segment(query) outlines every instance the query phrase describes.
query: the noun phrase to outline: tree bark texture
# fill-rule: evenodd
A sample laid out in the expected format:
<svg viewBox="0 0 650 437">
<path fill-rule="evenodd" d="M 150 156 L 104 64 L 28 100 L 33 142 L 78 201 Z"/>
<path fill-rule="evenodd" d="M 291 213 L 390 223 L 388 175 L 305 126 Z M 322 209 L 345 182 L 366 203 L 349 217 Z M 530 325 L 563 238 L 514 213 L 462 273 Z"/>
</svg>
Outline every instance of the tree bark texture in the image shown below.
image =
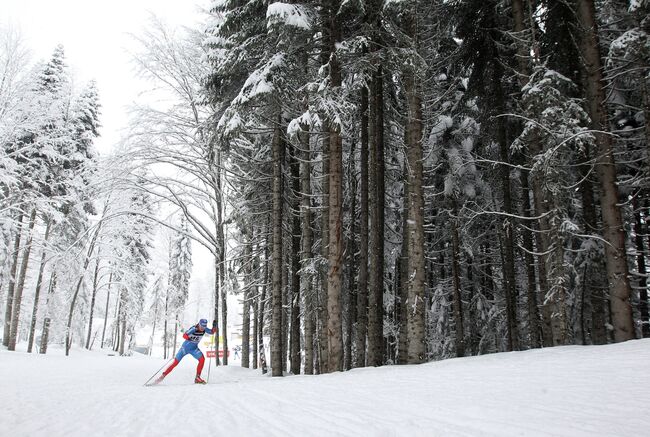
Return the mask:
<svg viewBox="0 0 650 437">
<path fill-rule="evenodd" d="M 272 227 L 273 236 L 272 243 L 272 305 L 271 328 L 271 358 L 272 376 L 283 376 L 282 331 L 282 263 L 282 206 L 283 202 L 282 163 L 283 157 L 281 133 L 281 129 L 279 125 L 274 130 L 272 149 L 273 159 L 273 177 L 272 184 L 273 188 Z"/>
<path fill-rule="evenodd" d="M 422 103 L 416 83 L 414 73 L 406 74 L 405 83 L 405 89 L 408 107 L 407 132 L 407 159 L 409 171 L 408 186 L 408 218 L 405 232 L 408 236 L 408 264 L 407 283 L 402 285 L 408 287 L 406 306 L 407 316 L 407 364 L 417 364 L 425 361 L 425 314 L 424 293 L 425 267 L 424 244 L 424 197 L 422 184 L 423 180 L 422 145 L 423 128 L 422 123 Z M 411 37 L 415 38 L 415 23 L 412 22 Z M 410 19 L 416 21 L 416 16 Z"/>
<path fill-rule="evenodd" d="M 604 226 L 603 237 L 607 243 L 605 247 L 606 265 L 609 287 L 609 296 L 614 337 L 616 342 L 633 339 L 635 335 L 630 300 L 631 292 L 625 247 L 625 233 L 618 198 L 616 164 L 613 153 L 613 143 L 611 135 L 603 131 L 608 131 L 608 120 L 606 110 L 601 57 L 599 47 L 594 0 L 577 0 L 577 10 L 582 32 L 582 50 L 586 79 L 588 109 L 598 148 L 596 167 L 601 186 L 601 212 Z"/>
</svg>

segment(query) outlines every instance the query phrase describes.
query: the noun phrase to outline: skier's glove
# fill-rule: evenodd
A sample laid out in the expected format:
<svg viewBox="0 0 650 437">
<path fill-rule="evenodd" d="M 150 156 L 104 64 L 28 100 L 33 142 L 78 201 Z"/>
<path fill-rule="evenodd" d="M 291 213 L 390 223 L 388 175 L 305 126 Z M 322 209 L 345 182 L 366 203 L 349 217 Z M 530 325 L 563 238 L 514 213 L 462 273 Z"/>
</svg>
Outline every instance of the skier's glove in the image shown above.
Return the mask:
<svg viewBox="0 0 650 437">
<path fill-rule="evenodd" d="M 216 334 L 217 328 L 217 321 L 215 320 L 214 319 L 212 325 L 212 329 Z"/>
</svg>

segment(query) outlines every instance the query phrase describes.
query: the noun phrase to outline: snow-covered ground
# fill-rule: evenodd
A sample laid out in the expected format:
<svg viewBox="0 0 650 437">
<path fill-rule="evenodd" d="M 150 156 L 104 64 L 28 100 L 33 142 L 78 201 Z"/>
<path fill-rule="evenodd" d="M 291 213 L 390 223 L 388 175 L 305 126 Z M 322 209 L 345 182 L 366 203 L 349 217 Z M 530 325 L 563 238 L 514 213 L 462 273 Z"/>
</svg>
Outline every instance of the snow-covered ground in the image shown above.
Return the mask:
<svg viewBox="0 0 650 437">
<path fill-rule="evenodd" d="M 107 356 L 108 351 L 87 352 L 74 349 L 70 358 L 55 350 L 45 356 L 0 350 L 0 435 L 5 436 L 225 436 L 635 436 L 650 436 L 650 416 L 646 414 L 650 401 L 650 339 L 613 345 L 584 347 L 573 346 L 450 360 L 416 366 L 394 366 L 359 369 L 348 372 L 317 376 L 266 377 L 259 372 L 234 366 L 211 368 L 208 386 L 192 385 L 195 359 L 188 356 L 160 386 L 142 387 L 145 381 L 165 361 L 142 356 L 126 357 Z"/>
</svg>

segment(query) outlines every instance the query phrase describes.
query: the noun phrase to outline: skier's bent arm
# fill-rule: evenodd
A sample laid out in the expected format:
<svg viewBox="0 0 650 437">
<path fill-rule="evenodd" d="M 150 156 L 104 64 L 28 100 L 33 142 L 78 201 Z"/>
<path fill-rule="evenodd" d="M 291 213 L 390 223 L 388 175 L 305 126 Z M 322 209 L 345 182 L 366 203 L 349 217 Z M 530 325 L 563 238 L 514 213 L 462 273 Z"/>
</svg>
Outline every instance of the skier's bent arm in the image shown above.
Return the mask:
<svg viewBox="0 0 650 437">
<path fill-rule="evenodd" d="M 216 320 L 214 320 L 211 329 L 207 328 L 205 330 L 206 333 L 210 335 L 216 335 L 218 332 L 217 324 Z"/>
</svg>

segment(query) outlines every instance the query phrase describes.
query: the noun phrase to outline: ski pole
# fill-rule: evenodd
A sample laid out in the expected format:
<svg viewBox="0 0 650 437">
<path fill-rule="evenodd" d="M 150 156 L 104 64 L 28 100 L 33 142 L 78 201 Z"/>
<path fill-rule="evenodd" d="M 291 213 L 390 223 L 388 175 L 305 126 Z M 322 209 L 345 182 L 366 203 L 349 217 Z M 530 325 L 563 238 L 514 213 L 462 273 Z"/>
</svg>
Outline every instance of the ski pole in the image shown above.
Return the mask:
<svg viewBox="0 0 650 437">
<path fill-rule="evenodd" d="M 208 374 L 207 379 L 207 383 L 209 383 L 210 378 L 211 364 L 212 356 L 209 357 Z M 216 336 L 216 334 L 215 333 L 212 340 L 213 344 L 213 351 L 216 357 L 216 349 L 215 351 L 216 345 L 216 340 L 214 336 Z"/>
<path fill-rule="evenodd" d="M 143 385 L 144 386 L 146 386 L 159 372 L 171 362 L 174 358 L 172 357 L 151 376 Z"/>
</svg>

